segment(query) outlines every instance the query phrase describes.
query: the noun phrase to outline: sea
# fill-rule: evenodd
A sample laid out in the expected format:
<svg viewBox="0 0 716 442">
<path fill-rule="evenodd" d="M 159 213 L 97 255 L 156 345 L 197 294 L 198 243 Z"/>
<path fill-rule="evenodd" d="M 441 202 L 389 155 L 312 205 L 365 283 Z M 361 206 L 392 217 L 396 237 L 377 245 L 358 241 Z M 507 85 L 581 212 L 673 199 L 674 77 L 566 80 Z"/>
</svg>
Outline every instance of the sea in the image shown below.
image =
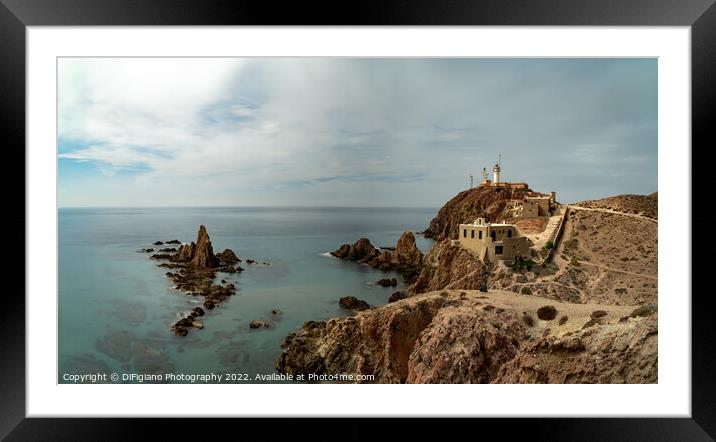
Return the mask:
<svg viewBox="0 0 716 442">
<path fill-rule="evenodd" d="M 339 298 L 350 295 L 366 301 L 372 306 L 387 304 L 390 294 L 407 286 L 397 272 L 378 270 L 357 262 L 341 260 L 328 254 L 342 245 L 367 236 L 375 247 L 393 247 L 404 230 L 423 231 L 437 212 L 437 208 L 61 208 L 58 217 L 58 382 L 159 383 L 246 383 L 283 382 L 276 375 L 275 364 L 282 351 L 280 344 L 284 338 L 310 320 L 326 320 L 351 314 L 339 307 Z M 165 272 L 142 248 L 178 247 L 174 245 L 153 246 L 153 242 L 177 239 L 186 243 L 196 239 L 198 227 L 206 225 L 215 253 L 230 247 L 242 260 L 243 272 L 232 274 L 219 273 L 216 278 L 237 285 L 237 293 L 199 319 L 205 324 L 203 330 L 191 329 L 186 337 L 174 336 L 169 328 L 181 314 L 200 304 L 202 300 L 174 289 Z M 260 319 L 273 321 L 273 328 L 249 329 L 249 322 Z M 399 280 L 398 287 L 375 286 L 377 279 L 393 277 Z M 416 234 L 417 245 L 425 254 L 432 245 L 432 241 Z M 281 311 L 278 319 L 272 319 L 273 310 Z M 246 264 L 247 259 L 257 260 L 256 264 Z"/>
</svg>

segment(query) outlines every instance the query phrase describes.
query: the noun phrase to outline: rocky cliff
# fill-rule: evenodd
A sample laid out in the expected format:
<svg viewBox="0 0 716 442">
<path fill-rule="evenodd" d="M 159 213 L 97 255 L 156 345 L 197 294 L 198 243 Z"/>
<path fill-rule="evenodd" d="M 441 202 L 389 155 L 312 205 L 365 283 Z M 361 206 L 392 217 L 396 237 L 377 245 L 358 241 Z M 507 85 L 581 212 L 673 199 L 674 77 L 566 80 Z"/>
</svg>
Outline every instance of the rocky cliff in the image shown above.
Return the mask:
<svg viewBox="0 0 716 442">
<path fill-rule="evenodd" d="M 658 319 L 656 315 L 640 320 L 627 320 L 614 324 L 606 324 L 588 328 L 567 336 L 541 338 L 526 344 L 518 356 L 503 365 L 492 381 L 494 383 L 656 383 L 658 379 Z"/>
<path fill-rule="evenodd" d="M 424 232 L 425 237 L 440 240 L 448 238 L 457 239 L 459 223 L 471 222 L 481 216 L 490 222 L 502 221 L 499 218 L 503 212 L 507 201 L 511 199 L 520 199 L 530 191 L 528 190 L 509 190 L 492 187 L 479 187 L 460 192 L 443 206 Z"/>
<path fill-rule="evenodd" d="M 443 240 L 433 245 L 430 251 L 425 257 L 421 270 L 416 280 L 408 289 L 408 294 L 414 294 L 443 289 L 481 289 L 486 283 L 492 267 L 489 263 L 484 264 L 470 251 L 460 247 L 450 245 L 450 240 Z"/>
<path fill-rule="evenodd" d="M 443 291 L 423 294 L 359 313 L 355 316 L 307 323 L 298 332 L 288 335 L 282 345 L 285 350 L 275 366 L 281 373 L 352 374 L 375 375 L 374 383 L 556 383 L 575 382 L 588 383 L 611 382 L 649 383 L 657 381 L 657 316 L 624 318 L 619 322 L 603 323 L 597 322 L 585 329 L 545 338 L 533 336 L 535 329 L 525 321 L 520 307 L 495 307 L 490 300 L 476 292 Z"/>
</svg>

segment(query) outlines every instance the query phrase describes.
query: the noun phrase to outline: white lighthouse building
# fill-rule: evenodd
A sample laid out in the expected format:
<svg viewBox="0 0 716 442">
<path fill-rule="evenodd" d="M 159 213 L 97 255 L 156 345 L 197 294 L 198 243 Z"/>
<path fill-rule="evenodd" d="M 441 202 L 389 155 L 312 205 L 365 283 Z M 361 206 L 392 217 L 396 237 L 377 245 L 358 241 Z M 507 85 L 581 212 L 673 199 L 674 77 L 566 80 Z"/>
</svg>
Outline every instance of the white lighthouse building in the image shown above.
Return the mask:
<svg viewBox="0 0 716 442">
<path fill-rule="evenodd" d="M 493 168 L 493 185 L 498 185 L 496 184 L 500 183 L 500 166 L 497 162 Z"/>
</svg>

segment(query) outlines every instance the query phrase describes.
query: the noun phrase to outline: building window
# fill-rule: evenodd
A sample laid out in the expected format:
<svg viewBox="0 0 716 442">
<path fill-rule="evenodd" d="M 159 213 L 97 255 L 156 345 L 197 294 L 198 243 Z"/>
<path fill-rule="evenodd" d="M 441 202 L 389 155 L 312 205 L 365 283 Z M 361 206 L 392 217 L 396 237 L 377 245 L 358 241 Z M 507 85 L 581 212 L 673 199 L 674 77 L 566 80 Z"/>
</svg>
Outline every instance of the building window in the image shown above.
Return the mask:
<svg viewBox="0 0 716 442">
<path fill-rule="evenodd" d="M 471 230 L 471 238 L 474 238 L 474 232 L 475 234 L 474 230 Z"/>
<path fill-rule="evenodd" d="M 508 230 L 508 238 L 511 238 L 512 236 L 512 230 Z"/>
<path fill-rule="evenodd" d="M 465 237 L 466 239 L 467 235 L 467 231 L 465 228 L 463 231 L 463 237 Z"/>
<path fill-rule="evenodd" d="M 503 246 L 499 245 L 501 246 L 495 246 L 495 255 L 502 255 L 503 253 Z"/>
<path fill-rule="evenodd" d="M 482 232 L 481 229 L 478 233 L 478 239 L 480 239 L 481 241 L 482 237 Z"/>
<path fill-rule="evenodd" d="M 496 232 L 494 231 L 492 231 L 490 235 L 491 235 L 492 240 L 495 241 L 496 239 Z"/>
</svg>

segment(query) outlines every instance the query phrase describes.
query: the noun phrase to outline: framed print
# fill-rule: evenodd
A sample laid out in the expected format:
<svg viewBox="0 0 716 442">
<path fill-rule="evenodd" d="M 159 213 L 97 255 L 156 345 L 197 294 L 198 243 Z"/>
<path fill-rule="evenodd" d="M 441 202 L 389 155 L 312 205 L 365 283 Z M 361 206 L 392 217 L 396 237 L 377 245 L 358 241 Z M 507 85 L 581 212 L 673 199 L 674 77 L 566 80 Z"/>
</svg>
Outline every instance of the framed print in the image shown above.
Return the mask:
<svg viewBox="0 0 716 442">
<path fill-rule="evenodd" d="M 298 417 L 345 417 L 356 438 L 367 438 L 365 419 L 476 417 L 496 430 L 511 416 L 518 431 L 551 439 L 713 439 L 713 357 L 708 300 L 692 294 L 692 263 L 710 262 L 692 257 L 692 191 L 708 187 L 692 185 L 692 147 L 711 142 L 716 9 L 709 1 L 659 4 L 563 2 L 549 7 L 530 3 L 368 4 L 345 16 L 316 5 L 269 10 L 251 3 L 148 2 L 132 9 L 122 2 L 2 2 L 2 118 L 8 151 L 25 153 L 24 297 L 7 297 L 2 382 L 2 434 L 10 440 L 126 438 L 146 425 L 136 418 L 197 417 L 292 418 L 289 425 L 270 425 L 289 435 L 313 425 Z M 411 420 L 415 434 L 440 423 Z"/>
</svg>

